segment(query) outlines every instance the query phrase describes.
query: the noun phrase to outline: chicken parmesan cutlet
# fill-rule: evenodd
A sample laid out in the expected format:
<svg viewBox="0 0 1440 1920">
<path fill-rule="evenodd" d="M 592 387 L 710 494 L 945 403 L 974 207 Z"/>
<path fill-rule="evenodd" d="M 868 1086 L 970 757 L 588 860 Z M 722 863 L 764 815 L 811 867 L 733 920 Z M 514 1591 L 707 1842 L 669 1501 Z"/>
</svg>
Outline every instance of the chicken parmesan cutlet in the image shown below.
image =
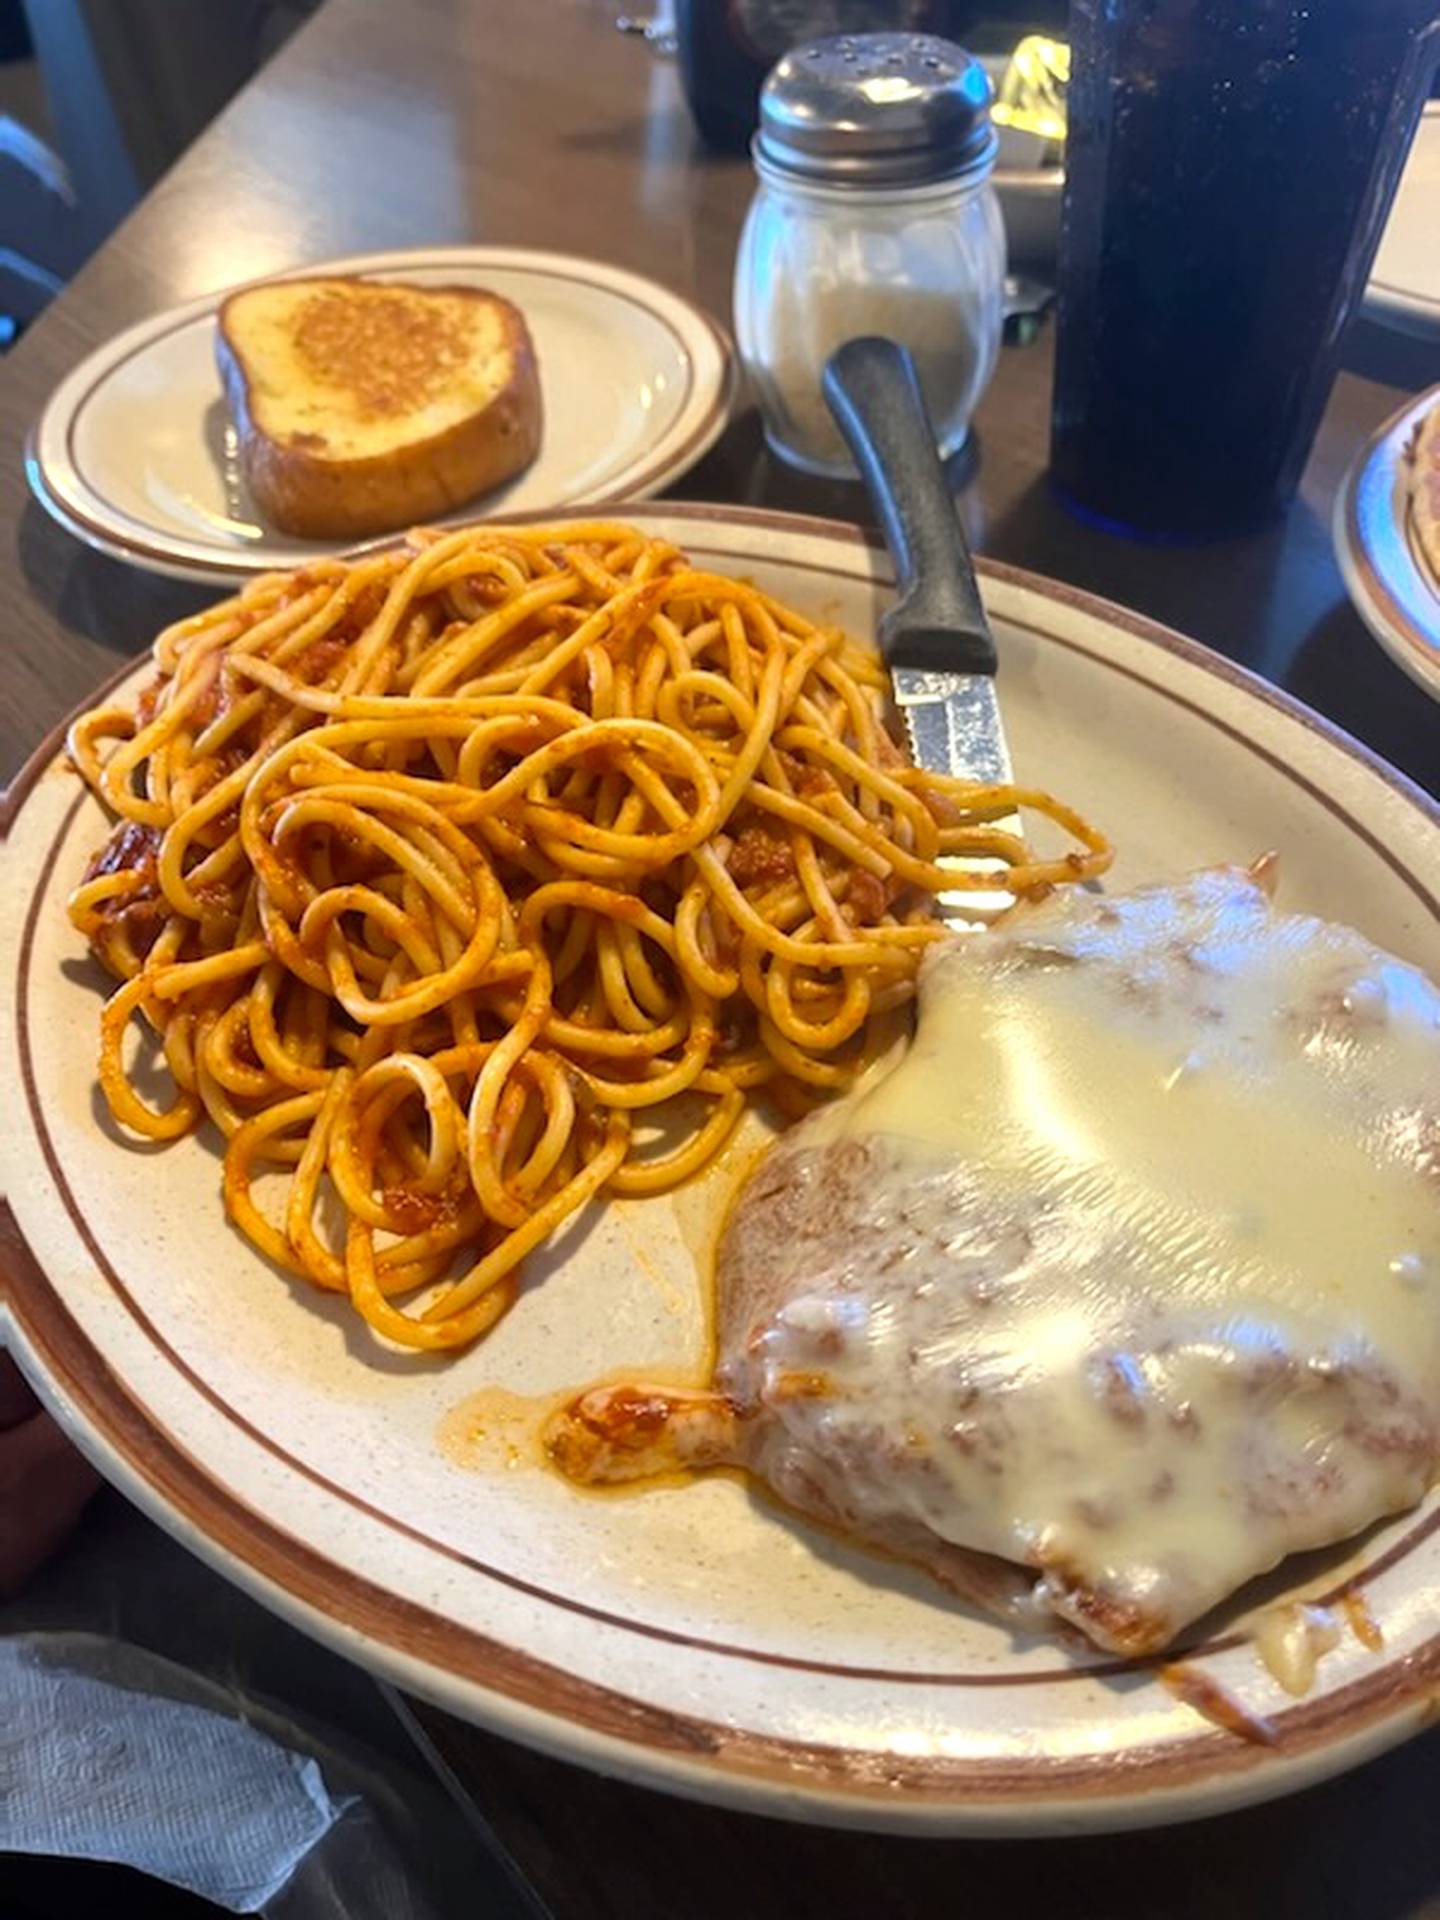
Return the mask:
<svg viewBox="0 0 1440 1920">
<path fill-rule="evenodd" d="M 1420 1500 L 1440 1472 L 1440 993 L 1421 973 L 1345 927 L 1275 910 L 1261 874 L 1225 869 L 1122 896 L 1057 898 L 985 935 L 948 941 L 925 963 L 916 1036 L 904 1056 L 782 1137 L 742 1189 L 722 1234 L 717 1271 L 718 1361 L 709 1393 L 622 1385 L 581 1394 L 552 1421 L 547 1444 L 561 1470 L 589 1484 L 631 1479 L 678 1465 L 742 1464 L 790 1507 L 927 1568 L 951 1589 L 1026 1628 L 1078 1627 L 1100 1649 L 1146 1655 L 1286 1555 L 1336 1542 Z"/>
</svg>

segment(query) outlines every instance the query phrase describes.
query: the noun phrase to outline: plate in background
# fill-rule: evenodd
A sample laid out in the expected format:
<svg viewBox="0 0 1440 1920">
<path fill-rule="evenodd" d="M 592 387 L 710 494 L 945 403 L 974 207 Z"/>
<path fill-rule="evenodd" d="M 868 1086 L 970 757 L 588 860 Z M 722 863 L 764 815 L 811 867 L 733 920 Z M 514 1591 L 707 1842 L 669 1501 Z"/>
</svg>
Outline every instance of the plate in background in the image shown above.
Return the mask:
<svg viewBox="0 0 1440 1920">
<path fill-rule="evenodd" d="M 523 313 L 535 344 L 545 410 L 541 452 L 524 474 L 437 522 L 456 525 L 477 516 L 563 509 L 581 501 L 646 498 L 681 477 L 717 439 L 726 422 L 735 382 L 734 353 L 724 332 L 700 310 L 654 282 L 604 264 L 568 255 L 499 247 L 451 247 L 359 255 L 310 264 L 267 280 L 349 273 L 432 286 L 482 286 L 511 300 Z M 264 525 L 245 488 L 214 356 L 215 317 L 228 288 L 150 318 L 109 341 L 66 378 L 46 406 L 27 449 L 27 469 L 34 494 L 68 531 L 101 550 L 157 573 L 222 583 L 354 548 L 354 543 L 297 540 Z"/>
<path fill-rule="evenodd" d="M 1349 595 L 1368 628 L 1398 665 L 1433 697 L 1440 698 L 1440 584 L 1414 537 L 1408 482 L 1408 452 L 1425 415 L 1440 405 L 1440 385 L 1412 400 L 1379 428 L 1356 456 L 1336 497 L 1332 540 Z"/>
<path fill-rule="evenodd" d="M 0 1074 L 16 1094 L 0 1111 L 0 1329 L 78 1443 L 132 1498 L 219 1570 L 293 1622 L 402 1687 L 511 1737 L 638 1782 L 771 1814 L 918 1833 L 1050 1833 L 1164 1823 L 1275 1796 L 1357 1763 L 1432 1719 L 1440 1671 L 1440 1492 L 1306 1575 L 1308 1597 L 1360 1582 L 1385 1643 L 1373 1651 L 1347 1629 L 1304 1699 L 1284 1694 L 1228 1618 L 1204 1626 L 1187 1662 L 1273 1726 L 1275 1745 L 1259 1747 L 1209 1723 L 1167 1690 L 1155 1661 L 1116 1661 L 1012 1633 L 949 1598 L 927 1578 L 784 1516 L 728 1476 L 621 1497 L 586 1495 L 507 1453 L 469 1470 L 437 1438 L 447 1414 L 487 1387 L 540 1396 L 624 1367 L 693 1363 L 706 1334 L 699 1271 L 735 1175 L 733 1166 L 674 1195 L 599 1207 L 533 1261 L 524 1298 L 486 1341 L 449 1361 L 393 1353 L 356 1331 L 350 1309 L 282 1279 L 224 1222 L 217 1155 L 199 1135 L 156 1153 L 125 1150 L 96 1120 L 93 1081 L 100 978 L 62 907 L 106 821 L 58 753 L 57 735 L 12 789 L 0 947 Z M 1440 974 L 1440 810 L 1352 741 L 1243 670 L 1134 614 L 1020 570 L 981 563 L 1017 768 L 1066 797 L 1113 834 L 1121 887 L 1277 848 L 1283 905 L 1353 922 L 1386 947 Z M 745 509 L 653 505 L 625 516 L 717 569 L 749 577 L 815 617 L 868 635 L 889 595 L 888 563 L 853 527 Z"/>
</svg>

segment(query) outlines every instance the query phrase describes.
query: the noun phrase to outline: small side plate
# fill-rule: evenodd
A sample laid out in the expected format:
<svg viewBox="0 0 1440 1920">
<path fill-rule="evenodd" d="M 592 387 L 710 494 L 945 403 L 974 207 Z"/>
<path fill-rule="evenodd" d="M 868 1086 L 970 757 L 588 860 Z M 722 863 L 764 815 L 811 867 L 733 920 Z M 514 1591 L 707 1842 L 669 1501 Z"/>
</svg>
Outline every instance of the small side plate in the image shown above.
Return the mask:
<svg viewBox="0 0 1440 1920">
<path fill-rule="evenodd" d="M 1338 563 L 1352 601 L 1371 632 L 1401 668 L 1433 697 L 1440 698 L 1440 585 L 1415 539 L 1409 495 L 1408 453 L 1424 417 L 1440 404 L 1440 386 L 1422 393 L 1386 422 L 1357 454 L 1336 498 L 1332 536 Z"/>
<path fill-rule="evenodd" d="M 654 282 L 593 260 L 516 248 L 454 247 L 359 255 L 304 265 L 272 279 L 350 273 L 429 286 L 476 285 L 508 298 L 523 312 L 535 343 L 544 403 L 544 435 L 537 461 L 509 485 L 468 503 L 450 518 L 454 524 L 488 514 L 560 509 L 579 501 L 645 499 L 680 478 L 718 438 L 728 417 L 735 381 L 734 351 L 722 329 L 700 310 Z M 291 539 L 266 526 L 246 491 L 214 358 L 215 319 L 224 289 L 153 317 L 120 334 L 85 360 L 54 392 L 30 438 L 26 471 L 37 498 L 68 531 L 100 550 L 158 573 L 221 583 L 301 564 L 340 545 Z"/>
</svg>

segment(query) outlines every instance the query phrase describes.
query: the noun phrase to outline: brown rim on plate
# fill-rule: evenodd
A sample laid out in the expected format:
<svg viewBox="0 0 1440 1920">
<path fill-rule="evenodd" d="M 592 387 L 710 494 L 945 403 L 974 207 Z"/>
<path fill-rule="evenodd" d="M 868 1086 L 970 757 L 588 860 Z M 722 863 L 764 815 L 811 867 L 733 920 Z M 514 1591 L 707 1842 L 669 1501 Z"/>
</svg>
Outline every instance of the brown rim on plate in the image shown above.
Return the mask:
<svg viewBox="0 0 1440 1920">
<path fill-rule="evenodd" d="M 878 1756 L 747 1733 L 666 1712 L 581 1680 L 398 1598 L 326 1560 L 219 1487 L 130 1397 L 45 1281 L 11 1221 L 6 1235 L 15 1259 L 6 1296 L 22 1332 L 65 1395 L 162 1508 L 181 1513 L 208 1541 L 337 1631 L 359 1629 L 383 1652 L 420 1659 L 520 1704 L 645 1750 L 698 1757 L 723 1774 L 807 1782 L 849 1795 L 893 1797 L 895 1787 L 938 1801 L 1050 1800 L 1100 1794 L 1114 1782 L 1115 1757 L 1094 1753 L 1008 1763 Z M 1420 1710 L 1440 1671 L 1439 1633 L 1405 1662 L 1273 1716 L 1281 1757 L 1297 1755 L 1333 1737 Z M 982 570 L 1119 627 L 1257 695 L 1364 765 L 1439 824 L 1440 809 L 1355 742 L 1231 663 L 1133 613 L 1017 569 L 982 563 Z M 1320 801 L 1390 865 L 1432 915 L 1440 917 L 1440 904 L 1397 855 L 1328 795 L 1266 749 L 1180 693 L 1031 623 L 1015 624 L 1126 676 L 1220 729 Z M 1127 1754 L 1124 1769 L 1137 1785 L 1161 1788 L 1260 1764 L 1264 1755 L 1223 1734 L 1204 1734 L 1177 1750 L 1159 1746 Z M 751 524 L 861 545 L 865 537 L 843 524 L 747 510 L 666 505 L 630 508 L 633 517 Z M 24 1075 L 32 1119 L 76 1225 L 102 1270 L 109 1268 L 54 1158 L 29 1072 Z M 7 826 L 53 759 L 57 728 L 22 770 L 2 809 Z M 1396 1562 L 1440 1525 L 1433 1513 L 1338 1592 Z M 77 795 L 52 843 L 27 916 L 31 930 L 46 898 L 48 876 L 83 795 Z M 881 1673 L 814 1664 L 816 1670 L 846 1677 L 974 1684 L 976 1676 Z M 1062 1670 L 1079 1680 L 1153 1664 L 1141 1662 Z M 16 1006 L 22 1062 L 28 1062 L 23 979 Z M 855 579 L 854 570 L 790 561 L 798 570 Z M 730 1657 L 773 1659 L 750 1650 L 694 1641 Z M 1049 1674 L 989 1676 L 991 1683 L 1028 1684 Z M 1188 1650 L 1192 1655 L 1235 1643 L 1233 1636 Z M 132 659 L 109 683 L 114 686 L 143 663 Z M 556 517 L 536 513 L 510 516 L 516 523 Z M 726 557 L 724 548 L 701 548 L 710 557 Z M 20 963 L 29 964 L 29 930 Z M 643 1632 L 641 1623 L 613 1622 Z"/>
<path fill-rule="evenodd" d="M 43 1110 L 29 1042 L 28 1014 L 33 943 L 40 916 L 50 898 L 50 884 L 87 790 L 80 788 L 57 828 L 29 901 L 19 957 L 16 1001 L 21 1083 L 31 1123 L 67 1215 L 109 1289 L 145 1337 L 179 1375 L 230 1424 L 287 1468 L 367 1519 L 487 1579 L 572 1614 L 638 1637 L 691 1648 L 726 1658 L 857 1681 L 883 1680 L 894 1684 L 993 1688 L 1072 1683 L 1156 1670 L 1171 1661 L 1222 1652 L 1244 1642 L 1241 1632 L 1211 1635 L 1156 1656 L 1075 1660 L 1064 1666 L 1005 1672 L 864 1667 L 782 1654 L 687 1633 L 608 1610 L 534 1582 L 466 1552 L 363 1499 L 284 1448 L 216 1391 L 205 1377 L 188 1364 L 146 1312 L 114 1266 L 63 1166 Z M 1314 1604 L 1330 1604 L 1399 1562 L 1440 1528 L 1439 1509 L 1393 1543 L 1378 1558 L 1314 1598 Z M 1008 624 L 1050 640 L 1046 630 L 1012 620 Z M 1427 893 L 1421 897 L 1440 918 L 1440 909 Z M 710 558 L 717 550 L 698 548 Z"/>
<path fill-rule="evenodd" d="M 1366 593 L 1399 639 L 1415 654 L 1423 670 L 1432 675 L 1440 669 L 1440 584 L 1426 555 L 1419 551 L 1413 528 L 1413 503 L 1408 485 L 1398 534 L 1421 580 L 1435 599 L 1435 620 L 1432 632 L 1418 626 L 1410 610 L 1398 599 L 1373 562 L 1359 519 L 1361 480 L 1374 456 L 1401 425 L 1413 419 L 1416 432 L 1433 410 L 1440 409 L 1440 384 L 1410 399 L 1371 433 L 1355 456 L 1342 483 L 1344 543 L 1348 560 Z M 1409 448 L 1402 453 L 1402 461 L 1408 466 Z"/>
<path fill-rule="evenodd" d="M 145 535 L 143 524 L 117 506 L 115 514 L 133 533 L 99 520 L 66 490 L 60 490 L 46 472 L 39 453 L 39 438 L 51 401 L 24 437 L 23 463 L 34 494 L 58 521 L 73 520 L 78 535 L 105 552 L 121 551 L 198 574 L 202 568 L 213 579 L 243 580 L 305 564 L 305 559 L 371 550 L 404 535 L 402 528 L 347 547 L 313 542 L 313 553 L 297 553 L 280 566 L 258 565 L 216 547 L 213 558 L 189 555 Z M 705 413 L 677 445 L 620 481 L 627 490 L 614 501 L 638 501 L 646 489 L 681 476 L 725 426 L 739 387 L 738 355 L 729 332 L 698 304 L 664 286 L 664 295 L 686 310 L 711 339 L 724 369 L 716 393 Z M 344 260 L 258 277 L 201 297 L 208 305 L 188 301 L 174 313 L 170 325 L 151 334 L 97 374 L 72 405 L 63 441 L 71 468 L 91 497 L 106 497 L 85 474 L 73 443 L 80 415 L 97 389 L 132 359 L 189 326 L 216 318 L 222 301 L 253 286 L 336 272 Z M 647 315 L 669 333 L 686 365 L 686 383 L 676 415 L 682 414 L 695 389 L 695 368 L 686 343 L 666 316 L 624 289 L 608 286 L 603 290 Z M 525 274 L 589 287 L 595 284 L 584 275 L 551 266 L 497 263 L 497 272 Z M 572 512 L 578 502 L 567 498 L 538 513 L 528 510 L 526 518 L 545 518 L 551 513 Z M 437 268 L 447 256 L 485 249 L 435 247 Z M 484 495 L 455 512 L 484 509 Z M 387 270 L 374 267 L 353 274 L 361 279 Z M 624 270 L 631 279 L 648 278 Z M 464 525 L 464 519 L 441 525 Z"/>
<path fill-rule="evenodd" d="M 327 1559 L 222 1488 L 128 1395 L 47 1284 L 5 1200 L 0 1200 L 0 1252 L 4 1257 L 5 1298 L 49 1382 L 61 1382 L 66 1401 L 126 1464 L 163 1515 L 180 1515 L 205 1541 L 334 1629 L 361 1633 L 379 1649 L 432 1665 L 525 1707 L 647 1751 L 698 1758 L 744 1778 L 817 1786 L 867 1799 L 893 1799 L 896 1790 L 944 1802 L 1064 1799 L 1108 1796 L 1116 1788 L 1117 1758 L 1108 1753 L 981 1762 L 875 1754 L 755 1734 L 690 1715 L 676 1714 L 574 1675 L 418 1605 Z M 1404 1673 L 1381 1671 L 1320 1700 L 1270 1716 L 1276 1744 L 1263 1749 L 1223 1732 L 1200 1734 L 1179 1751 L 1163 1745 L 1127 1752 L 1122 1763 L 1127 1785 L 1159 1789 L 1252 1769 L 1270 1758 L 1295 1758 L 1331 1738 L 1338 1728 L 1352 1735 L 1410 1709 L 1422 1721 L 1440 1675 L 1439 1633 L 1407 1659 Z"/>
</svg>

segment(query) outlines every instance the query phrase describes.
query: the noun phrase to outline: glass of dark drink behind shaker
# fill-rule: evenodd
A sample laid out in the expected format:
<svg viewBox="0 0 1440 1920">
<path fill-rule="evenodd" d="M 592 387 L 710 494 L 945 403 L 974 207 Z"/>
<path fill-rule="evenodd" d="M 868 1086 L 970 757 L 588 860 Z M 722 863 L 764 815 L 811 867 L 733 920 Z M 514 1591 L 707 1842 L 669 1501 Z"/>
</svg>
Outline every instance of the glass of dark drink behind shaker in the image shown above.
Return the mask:
<svg viewBox="0 0 1440 1920">
<path fill-rule="evenodd" d="M 1132 530 L 1185 538 L 1241 533 L 1262 525 L 1292 498 L 1337 369 L 1341 336 L 1362 292 L 1440 46 L 1439 0 L 1073 0 L 1052 472 L 1061 493 L 1081 509 Z"/>
</svg>

